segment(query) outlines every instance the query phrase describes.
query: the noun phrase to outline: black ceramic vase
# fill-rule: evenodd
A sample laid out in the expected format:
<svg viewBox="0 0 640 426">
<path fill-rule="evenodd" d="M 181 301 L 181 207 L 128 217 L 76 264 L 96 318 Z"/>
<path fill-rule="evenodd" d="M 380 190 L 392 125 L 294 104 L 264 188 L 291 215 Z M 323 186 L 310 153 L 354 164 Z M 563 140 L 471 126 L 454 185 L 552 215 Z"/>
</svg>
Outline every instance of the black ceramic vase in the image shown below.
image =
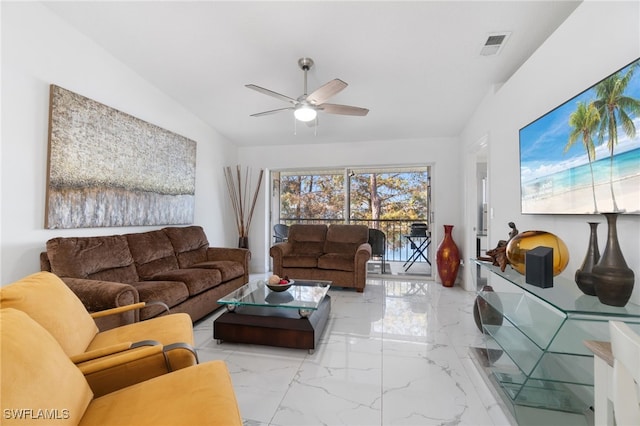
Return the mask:
<svg viewBox="0 0 640 426">
<path fill-rule="evenodd" d="M 593 268 L 592 272 L 596 295 L 602 304 L 621 307 L 625 306 L 631 296 L 633 290 L 635 277 L 633 272 L 627 265 L 620 248 L 617 233 L 617 213 L 603 213 L 607 220 L 608 226 L 608 233 L 606 245 L 602 256 L 597 264 Z"/>
<path fill-rule="evenodd" d="M 598 245 L 597 228 L 600 222 L 588 222 L 590 229 L 590 238 L 588 244 L 587 252 L 584 260 L 581 266 L 575 273 L 575 281 L 582 292 L 591 296 L 596 296 L 592 272 L 593 268 L 598 262 L 600 259 L 600 254 Z"/>
</svg>

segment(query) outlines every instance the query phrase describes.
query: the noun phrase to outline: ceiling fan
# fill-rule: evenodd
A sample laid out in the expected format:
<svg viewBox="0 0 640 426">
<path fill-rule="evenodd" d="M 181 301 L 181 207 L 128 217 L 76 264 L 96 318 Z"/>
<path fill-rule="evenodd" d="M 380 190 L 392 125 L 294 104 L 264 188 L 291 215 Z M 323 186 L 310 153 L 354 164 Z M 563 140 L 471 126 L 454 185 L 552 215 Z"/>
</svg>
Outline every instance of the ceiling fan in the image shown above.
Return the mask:
<svg viewBox="0 0 640 426">
<path fill-rule="evenodd" d="M 325 84 L 310 94 L 307 94 L 307 72 L 314 65 L 314 61 L 310 58 L 300 58 L 297 63 L 304 73 L 304 93 L 296 99 L 287 96 L 253 84 L 247 84 L 245 87 L 290 103 L 291 106 L 263 112 L 251 114 L 253 118 L 285 111 L 293 110 L 295 118 L 300 121 L 309 122 L 317 118 L 318 111 L 331 114 L 361 116 L 366 116 L 369 110 L 365 108 L 336 104 L 326 103 L 326 101 L 347 87 L 347 83 L 337 78 Z"/>
</svg>

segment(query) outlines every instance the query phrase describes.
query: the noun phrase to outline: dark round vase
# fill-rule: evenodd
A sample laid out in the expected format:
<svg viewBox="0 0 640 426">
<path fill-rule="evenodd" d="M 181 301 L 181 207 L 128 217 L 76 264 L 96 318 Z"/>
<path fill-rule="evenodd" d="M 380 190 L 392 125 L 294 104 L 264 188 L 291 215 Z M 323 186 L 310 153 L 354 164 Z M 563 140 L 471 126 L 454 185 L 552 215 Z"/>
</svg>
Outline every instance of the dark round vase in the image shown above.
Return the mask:
<svg viewBox="0 0 640 426">
<path fill-rule="evenodd" d="M 598 245 L 597 228 L 600 222 L 588 222 L 590 229 L 590 236 L 588 244 L 586 256 L 581 266 L 575 273 L 575 281 L 581 291 L 587 295 L 596 296 L 595 287 L 592 271 L 594 267 L 600 259 L 600 254 Z"/>
<path fill-rule="evenodd" d="M 248 237 L 244 236 L 246 237 L 239 237 L 238 244 L 238 248 L 243 248 L 248 249 Z"/>
<path fill-rule="evenodd" d="M 473 314 L 476 325 L 480 331 L 486 333 L 486 330 L 483 329 L 483 324 L 486 325 L 500 326 L 503 322 L 503 316 L 501 313 L 501 305 L 498 299 L 496 302 L 498 309 L 489 304 L 484 298 L 478 295 L 474 305 Z M 486 284 L 481 290 L 485 292 L 492 292 L 493 288 Z"/>
<path fill-rule="evenodd" d="M 436 262 L 439 276 L 444 287 L 452 287 L 456 280 L 460 263 L 460 256 L 458 248 L 452 237 L 452 233 L 453 225 L 444 225 L 445 235 L 436 252 Z"/>
<path fill-rule="evenodd" d="M 617 213 L 603 213 L 607 220 L 608 226 L 608 232 L 606 245 L 602 256 L 597 264 L 593 268 L 592 272 L 594 283 L 595 293 L 601 303 L 613 306 L 621 307 L 625 306 L 632 294 L 635 279 L 633 271 L 628 267 L 620 248 L 617 233 Z"/>
</svg>

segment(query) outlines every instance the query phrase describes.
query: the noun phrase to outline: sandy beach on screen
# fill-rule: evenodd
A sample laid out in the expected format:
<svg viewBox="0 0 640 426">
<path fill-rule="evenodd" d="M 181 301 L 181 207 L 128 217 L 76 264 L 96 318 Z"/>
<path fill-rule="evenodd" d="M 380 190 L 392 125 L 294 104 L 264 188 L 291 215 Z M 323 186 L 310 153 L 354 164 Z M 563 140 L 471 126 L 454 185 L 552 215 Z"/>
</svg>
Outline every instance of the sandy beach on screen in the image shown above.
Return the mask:
<svg viewBox="0 0 640 426">
<path fill-rule="evenodd" d="M 572 213 L 577 214 L 594 213 L 594 207 L 592 187 L 585 187 L 585 188 L 540 199 L 523 201 L 522 210 L 525 213 Z M 613 185 L 616 202 L 619 209 L 623 209 L 627 213 L 633 213 L 640 214 L 640 174 L 617 181 L 614 181 Z M 609 212 L 613 211 L 613 204 L 611 200 L 611 192 L 609 182 L 595 186 L 595 190 L 597 205 L 598 212 Z"/>
</svg>

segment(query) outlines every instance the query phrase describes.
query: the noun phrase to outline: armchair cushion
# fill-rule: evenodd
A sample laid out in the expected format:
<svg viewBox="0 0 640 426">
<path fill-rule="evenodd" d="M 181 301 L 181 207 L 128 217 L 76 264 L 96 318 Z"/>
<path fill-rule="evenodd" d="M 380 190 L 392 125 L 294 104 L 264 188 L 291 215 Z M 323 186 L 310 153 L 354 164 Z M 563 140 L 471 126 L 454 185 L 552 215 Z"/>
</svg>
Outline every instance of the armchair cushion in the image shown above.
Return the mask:
<svg viewBox="0 0 640 426">
<path fill-rule="evenodd" d="M 174 372 L 128 387 L 93 400 L 80 422 L 80 426 L 114 424 L 143 426 L 170 425 L 196 425 L 200 424 L 230 426 L 241 426 L 242 422 L 230 375 L 223 361 L 212 361 Z"/>
<path fill-rule="evenodd" d="M 52 273 L 44 272 L 39 272 L 26 277 L 14 283 L 0 288 L 0 305 L 4 308 L 14 308 L 25 312 L 39 324 L 46 325 L 47 329 L 59 343 L 67 355 L 71 356 L 83 352 L 98 333 L 98 329 L 95 322 L 82 303 L 73 292 Z"/>
<path fill-rule="evenodd" d="M 24 312 L 9 308 L 2 308 L 0 312 L 1 354 L 2 368 L 0 405 L 3 415 L 3 424 L 33 424 L 35 419 L 20 420 L 4 418 L 5 413 L 21 409 L 34 409 L 34 417 L 38 409 L 57 409 L 60 418 L 55 421 L 55 425 L 74 425 L 79 423 L 93 396 L 92 392 L 82 373 L 70 360 L 55 338 Z"/>
</svg>

